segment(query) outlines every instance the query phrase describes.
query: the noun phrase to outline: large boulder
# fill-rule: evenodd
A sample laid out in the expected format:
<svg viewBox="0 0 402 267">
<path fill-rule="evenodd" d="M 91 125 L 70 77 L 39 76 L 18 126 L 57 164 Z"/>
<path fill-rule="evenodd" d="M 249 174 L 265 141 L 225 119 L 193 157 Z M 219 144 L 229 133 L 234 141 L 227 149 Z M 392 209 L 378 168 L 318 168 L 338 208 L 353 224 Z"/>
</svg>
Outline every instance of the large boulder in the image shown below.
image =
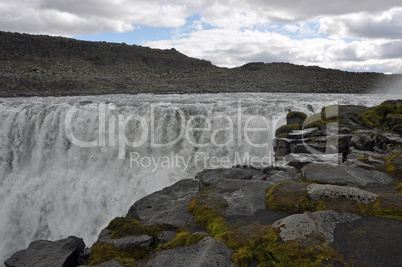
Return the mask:
<svg viewBox="0 0 402 267">
<path fill-rule="evenodd" d="M 85 246 L 83 239 L 72 236 L 61 240 L 55 241 L 40 240 L 32 242 L 27 249 L 23 250 L 17 252 L 5 261 L 5 267 L 24 267 L 28 266 L 33 267 L 41 267 L 46 266 L 53 267 L 74 267 L 78 265 L 78 258 L 80 253 L 84 250 Z"/>
<path fill-rule="evenodd" d="M 279 236 L 285 241 L 294 240 L 305 240 L 310 237 L 315 236 L 319 236 L 320 233 L 325 236 L 325 242 L 330 245 L 334 240 L 333 234 L 337 224 L 347 222 L 351 222 L 360 218 L 360 216 L 354 214 L 346 213 L 339 213 L 329 210 L 311 213 L 299 214 L 292 215 L 279 220 L 272 225 L 275 228 L 279 228 L 280 232 Z"/>
<path fill-rule="evenodd" d="M 126 216 L 127 217 L 143 221 L 154 224 L 168 224 L 175 227 L 182 227 L 193 224 L 193 216 L 187 212 L 189 202 L 194 198 L 198 191 L 199 187 L 198 179 L 184 179 L 171 186 L 167 187 L 162 190 L 153 193 L 135 202 L 133 206 L 131 206 Z"/>
<path fill-rule="evenodd" d="M 175 266 L 179 267 L 181 266 L 185 267 L 190 266 L 235 266 L 235 264 L 230 257 L 233 251 L 221 242 L 211 237 L 207 236 L 197 243 L 190 246 L 182 246 L 167 250 L 158 251 L 153 257 L 146 261 L 139 263 L 139 266 L 149 266 L 156 267 Z"/>
<path fill-rule="evenodd" d="M 308 195 L 311 200 L 316 201 L 321 199 L 325 199 L 344 198 L 356 201 L 363 204 L 367 204 L 375 201 L 378 195 L 357 188 L 341 186 L 333 185 L 311 184 L 307 186 Z"/>
<path fill-rule="evenodd" d="M 317 181 L 332 184 L 352 184 L 356 185 L 379 184 L 387 184 L 392 182 L 393 180 L 390 176 L 384 173 L 377 171 L 372 171 L 357 167 L 342 165 L 338 164 L 334 164 L 323 162 L 319 162 L 317 163 L 313 163 L 303 167 L 301 171 L 304 178 L 309 181 Z"/>
</svg>

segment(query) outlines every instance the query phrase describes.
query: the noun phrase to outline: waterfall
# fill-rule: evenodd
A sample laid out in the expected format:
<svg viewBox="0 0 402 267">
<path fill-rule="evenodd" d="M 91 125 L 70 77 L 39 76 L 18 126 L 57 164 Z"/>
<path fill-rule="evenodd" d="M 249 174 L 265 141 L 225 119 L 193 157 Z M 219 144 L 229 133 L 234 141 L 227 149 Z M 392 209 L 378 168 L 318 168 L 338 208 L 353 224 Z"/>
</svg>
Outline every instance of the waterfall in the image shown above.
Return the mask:
<svg viewBox="0 0 402 267">
<path fill-rule="evenodd" d="M 323 106 L 334 103 L 372 105 L 381 103 L 386 98 L 363 95 L 341 95 L 244 93 L 240 94 L 169 95 L 155 95 L 149 94 L 127 95 L 89 96 L 82 97 L 14 98 L 0 99 L 0 240 L 0 260 L 3 261 L 15 251 L 26 248 L 31 241 L 38 239 L 56 240 L 71 235 L 82 237 L 88 246 L 92 245 L 100 231 L 116 216 L 124 216 L 132 204 L 140 198 L 184 178 L 193 178 L 196 172 L 211 167 L 230 167 L 234 164 L 254 159 L 261 159 L 265 162 L 272 160 L 272 140 L 275 128 L 284 124 L 284 118 L 288 110 L 296 110 L 311 114 L 311 109 L 319 111 Z"/>
</svg>

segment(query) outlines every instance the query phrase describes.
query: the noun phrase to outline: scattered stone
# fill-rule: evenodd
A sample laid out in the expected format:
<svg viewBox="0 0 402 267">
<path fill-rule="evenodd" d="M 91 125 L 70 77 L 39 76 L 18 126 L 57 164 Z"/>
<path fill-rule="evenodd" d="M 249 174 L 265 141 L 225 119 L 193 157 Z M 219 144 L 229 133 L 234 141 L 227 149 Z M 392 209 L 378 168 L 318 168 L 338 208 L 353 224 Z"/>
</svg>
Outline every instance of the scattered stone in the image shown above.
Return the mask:
<svg viewBox="0 0 402 267">
<path fill-rule="evenodd" d="M 326 239 L 325 242 L 330 245 L 334 240 L 333 234 L 337 224 L 347 222 L 351 222 L 356 220 L 360 218 L 360 216 L 354 214 L 346 213 L 339 213 L 332 211 L 328 210 L 326 211 L 321 211 L 312 213 L 298 214 L 292 215 L 284 218 L 274 223 L 272 226 L 280 229 L 280 237 L 285 241 L 287 241 L 299 239 L 303 240 L 307 239 L 310 234 L 319 233 L 324 235 Z"/>
<path fill-rule="evenodd" d="M 373 183 L 374 184 L 387 184 L 392 182 L 393 180 L 390 176 L 384 173 L 377 171 L 372 171 L 361 168 L 337 164 L 333 164 L 324 162 L 319 162 L 317 163 L 312 163 L 302 168 L 302 175 L 306 180 L 311 181 L 317 181 L 332 184 L 344 184 L 365 185 Z"/>
<path fill-rule="evenodd" d="M 202 240 L 195 244 L 190 246 L 181 246 L 168 250 L 158 251 L 155 256 L 151 257 L 149 260 L 139 263 L 139 266 L 149 266 L 156 267 L 175 266 L 179 267 L 196 266 L 235 266 L 235 265 L 231 258 L 232 250 L 225 246 L 222 242 L 210 237 L 204 237 Z"/>
<path fill-rule="evenodd" d="M 27 266 L 34 267 L 53 266 L 74 267 L 78 265 L 78 258 L 80 253 L 84 250 L 85 246 L 83 239 L 72 236 L 71 235 L 70 237 L 56 241 L 39 240 L 31 243 L 28 248 L 17 252 L 8 259 L 5 262 L 6 267 L 23 267 Z"/>
<path fill-rule="evenodd" d="M 171 186 L 167 187 L 160 191 L 155 192 L 137 201 L 129 210 L 126 216 L 127 217 L 148 222 L 154 224 L 168 224 L 175 227 L 182 227 L 193 224 L 193 216 L 187 212 L 188 204 L 195 196 L 199 188 L 198 180 L 194 179 L 184 179 Z"/>
<path fill-rule="evenodd" d="M 361 150 L 370 151 L 372 150 L 375 144 L 375 140 L 377 139 L 378 134 L 377 130 L 357 130 L 359 131 L 355 131 L 355 132 L 349 143 L 349 147 L 354 147 Z"/>
<path fill-rule="evenodd" d="M 308 195 L 312 201 L 316 201 L 321 199 L 336 198 L 344 198 L 356 201 L 363 204 L 367 204 L 375 201 L 378 195 L 356 188 L 348 187 L 333 185 L 311 184 L 307 186 Z"/>
<path fill-rule="evenodd" d="M 402 138 L 400 135 L 387 132 L 383 133 L 378 136 L 379 141 L 383 143 L 384 144 L 388 144 L 396 146 L 402 146 Z"/>
</svg>

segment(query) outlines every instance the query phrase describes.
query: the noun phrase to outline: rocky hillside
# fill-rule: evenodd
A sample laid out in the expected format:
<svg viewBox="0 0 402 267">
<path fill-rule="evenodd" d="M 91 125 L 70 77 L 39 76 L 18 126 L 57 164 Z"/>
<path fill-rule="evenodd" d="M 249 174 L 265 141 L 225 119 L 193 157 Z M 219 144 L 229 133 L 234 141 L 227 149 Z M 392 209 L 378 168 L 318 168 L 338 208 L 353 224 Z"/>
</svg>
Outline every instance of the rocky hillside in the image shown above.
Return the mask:
<svg viewBox="0 0 402 267">
<path fill-rule="evenodd" d="M 136 201 L 125 216 L 113 219 L 101 233 L 91 248 L 84 249 L 85 245 L 80 238 L 72 237 L 52 242 L 43 240 L 32 242 L 28 248 L 17 252 L 5 262 L 6 267 L 39 266 L 95 266 L 99 267 L 118 266 L 324 266 L 402 266 L 401 242 L 402 242 L 402 100 L 385 102 L 381 105 L 371 108 L 352 106 L 331 106 L 308 118 L 300 113 L 289 113 L 287 126 L 277 130 L 278 139 L 290 146 L 276 146 L 276 152 L 283 156 L 277 165 L 267 167 L 262 165 L 238 166 L 227 169 L 213 169 L 200 171 L 194 179 L 185 179 Z M 323 148 L 325 153 L 311 152 L 306 146 L 319 150 Z M 299 123 L 307 126 L 302 130 L 294 130 Z"/>
<path fill-rule="evenodd" d="M 173 49 L 169 50 L 161 50 L 132 45 L 98 42 L 81 41 L 65 38 L 4 32 L 0 32 L 0 97 L 17 96 L 31 96 L 99 94 L 122 93 L 193 93 L 216 92 L 316 92 L 339 93 L 366 93 L 375 90 L 379 91 L 401 77 L 401 75 L 387 75 L 376 73 L 358 73 L 314 67 L 307 67 L 284 63 L 250 63 L 241 67 L 230 69 L 216 67 L 207 61 L 190 58 Z"/>
</svg>

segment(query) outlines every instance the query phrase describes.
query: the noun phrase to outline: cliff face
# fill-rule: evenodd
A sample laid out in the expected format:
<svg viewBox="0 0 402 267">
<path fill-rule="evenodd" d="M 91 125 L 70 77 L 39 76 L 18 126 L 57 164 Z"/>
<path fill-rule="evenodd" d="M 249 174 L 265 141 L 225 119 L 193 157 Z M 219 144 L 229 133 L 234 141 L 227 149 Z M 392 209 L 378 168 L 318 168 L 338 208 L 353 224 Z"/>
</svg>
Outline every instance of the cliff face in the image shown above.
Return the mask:
<svg viewBox="0 0 402 267">
<path fill-rule="evenodd" d="M 369 92 L 374 89 L 378 89 L 400 77 L 400 75 L 386 75 L 375 73 L 356 73 L 312 67 L 306 67 L 283 63 L 250 63 L 238 68 L 231 69 L 214 67 L 210 62 L 187 57 L 174 49 L 166 50 L 153 49 L 139 46 L 113 43 L 80 41 L 68 38 L 0 32 L 0 96 L 63 95 L 124 93 L 145 93 L 149 92 L 162 93 L 174 92 L 179 93 L 226 92 L 318 92 L 341 93 L 360 93 Z"/>
</svg>

